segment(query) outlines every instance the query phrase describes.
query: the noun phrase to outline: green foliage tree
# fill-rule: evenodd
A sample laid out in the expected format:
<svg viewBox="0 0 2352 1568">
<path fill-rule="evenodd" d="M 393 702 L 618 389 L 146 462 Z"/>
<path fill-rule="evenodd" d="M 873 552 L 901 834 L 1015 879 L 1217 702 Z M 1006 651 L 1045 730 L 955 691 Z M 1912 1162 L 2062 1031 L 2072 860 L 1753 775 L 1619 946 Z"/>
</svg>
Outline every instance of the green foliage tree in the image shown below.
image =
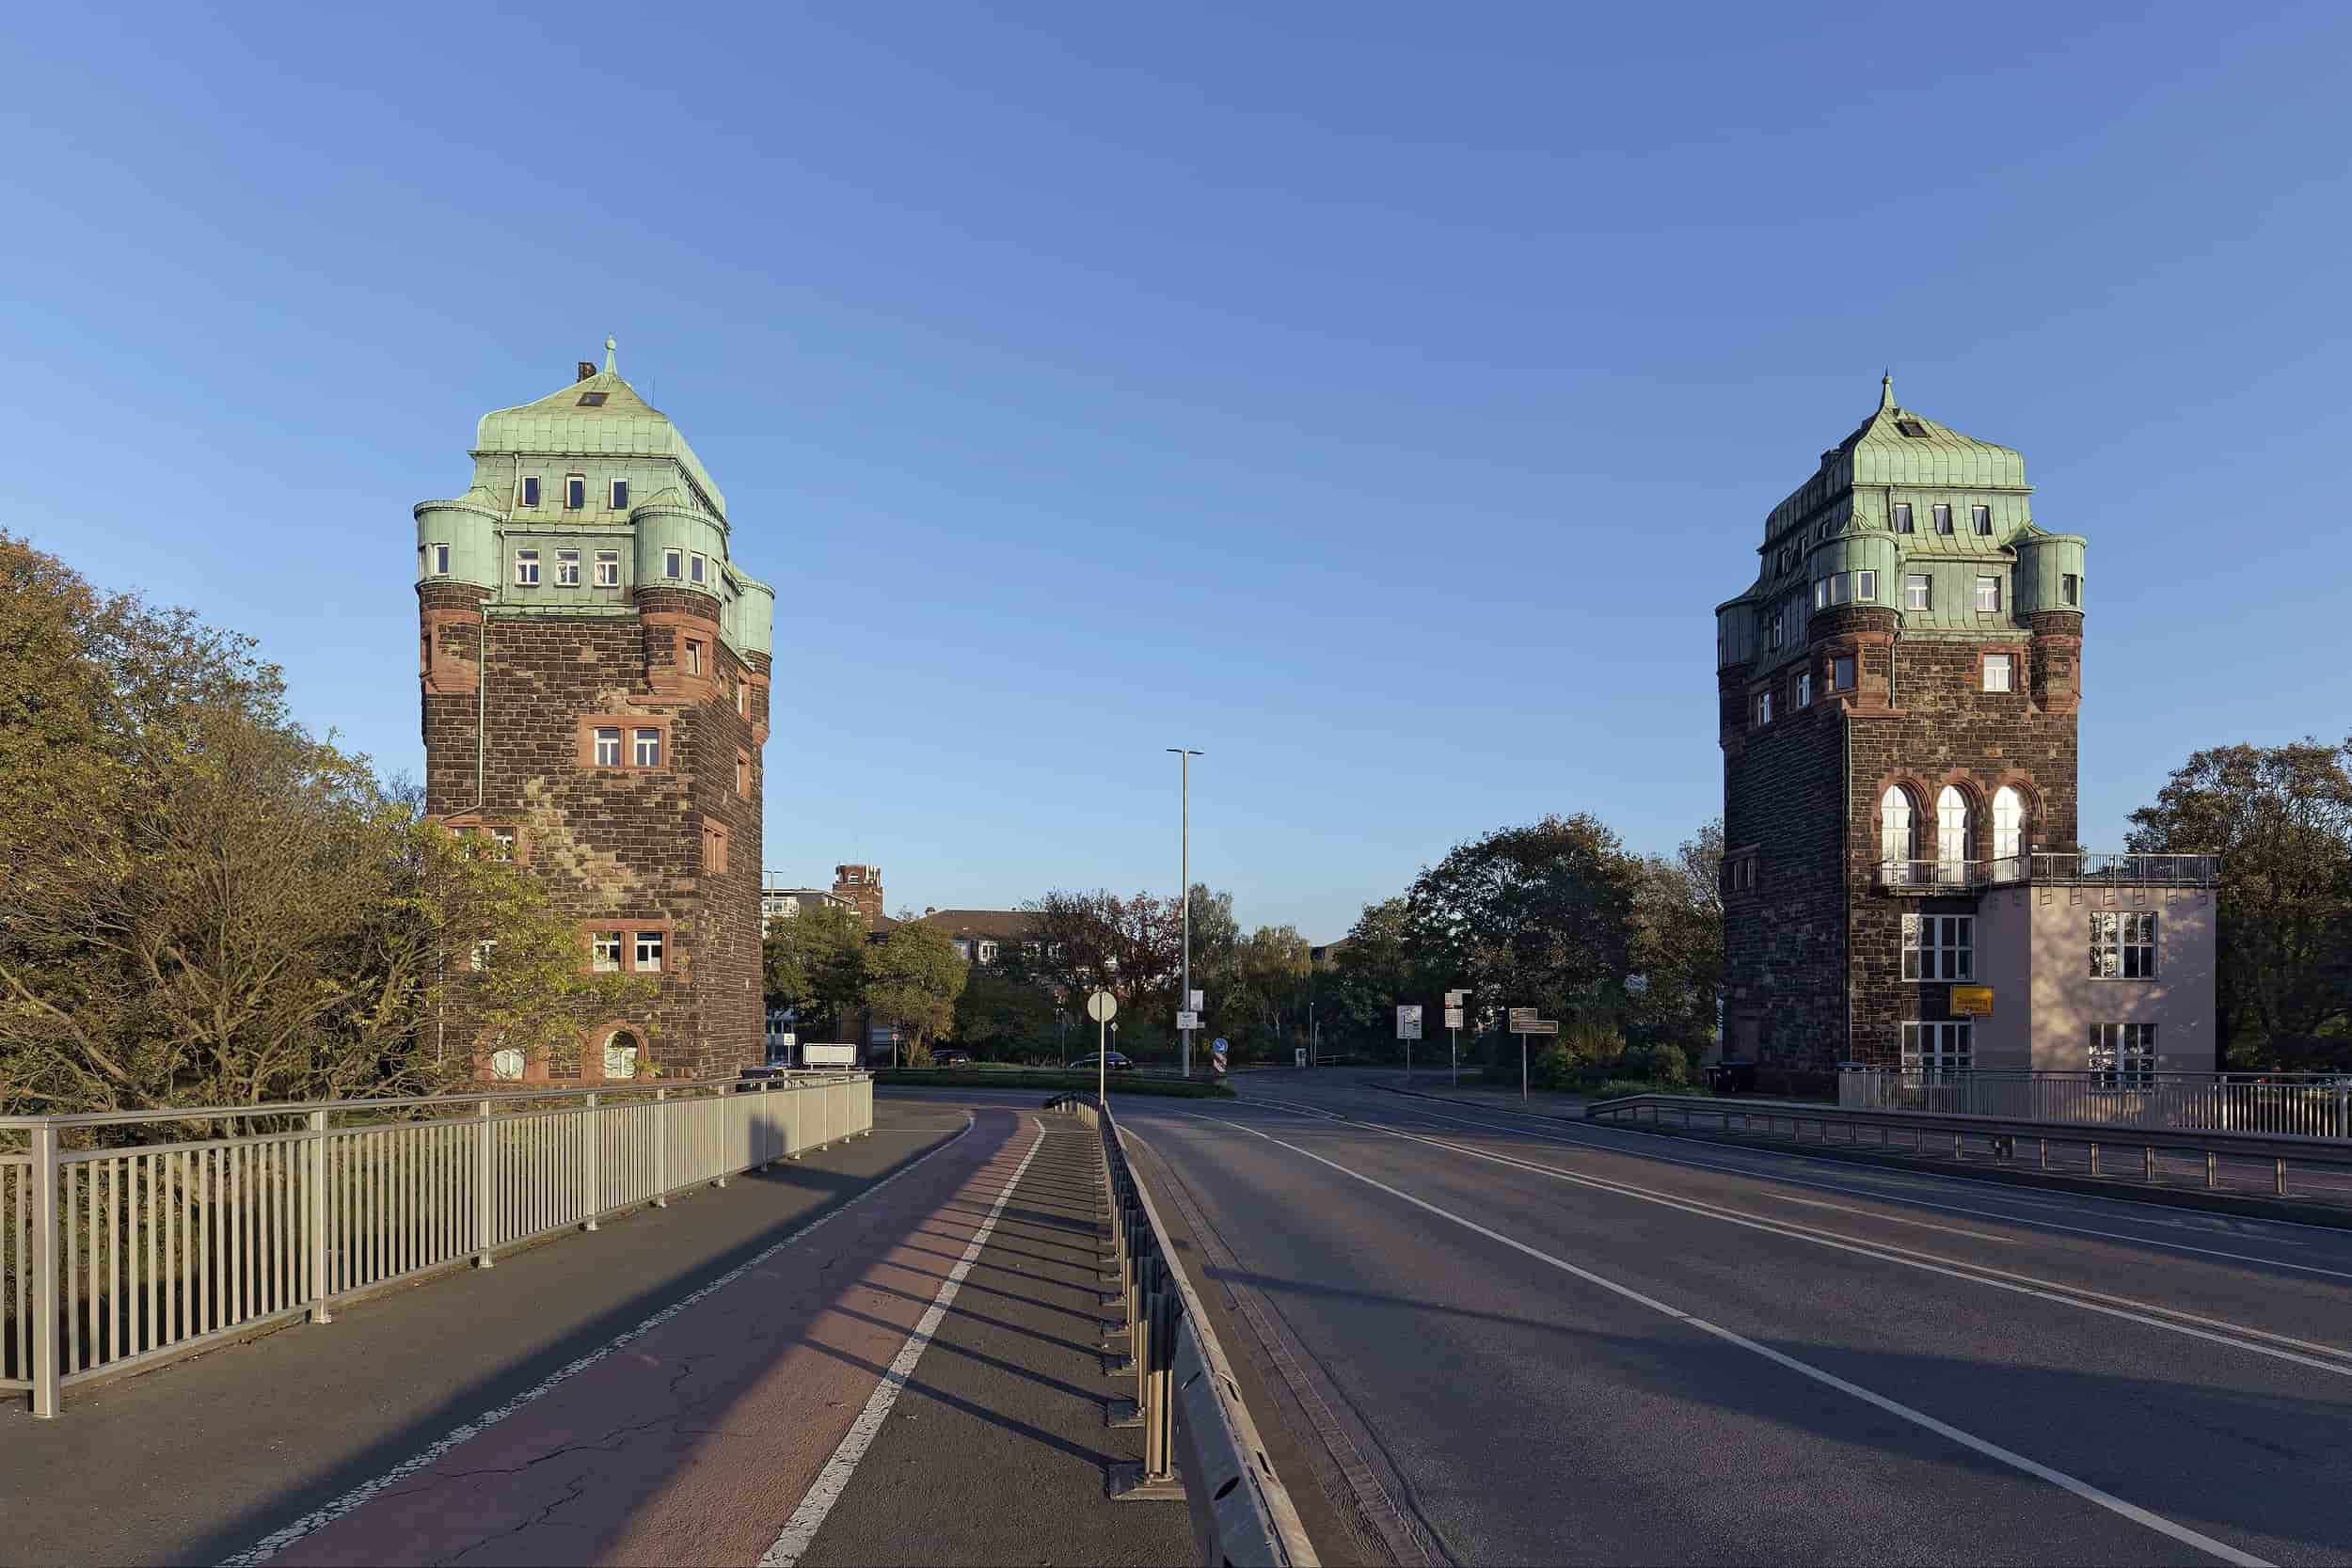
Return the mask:
<svg viewBox="0 0 2352 1568">
<path fill-rule="evenodd" d="M 965 1048 L 983 1056 L 1009 1058 L 1018 1053 L 1051 1053 L 1056 1044 L 1055 996 L 1046 987 L 989 966 L 970 969 L 965 987 L 954 1004 L 954 1038 Z"/>
<path fill-rule="evenodd" d="M 2324 1070 L 2352 1067 L 2352 740 L 2339 747 L 2310 739 L 2274 747 L 2233 746 L 2198 752 L 2172 773 L 2154 802 L 2133 813 L 2128 847 L 2137 852 L 2213 854 L 2220 857 L 2217 1013 L 2226 1060 L 2232 1067 Z"/>
<path fill-rule="evenodd" d="M 946 931 L 928 922 L 914 921 L 899 924 L 873 952 L 865 1000 L 876 1015 L 897 1027 L 917 1063 L 928 1060 L 930 1042 L 943 1035 L 953 1023 L 955 1005 L 968 984 L 968 971 Z"/>
<path fill-rule="evenodd" d="M 1630 953 L 1632 972 L 1627 1008 L 1627 1031 L 1641 1044 L 1676 1048 L 1682 1053 L 1685 1072 L 1694 1069 L 1717 1027 L 1717 1008 L 1724 969 L 1724 923 L 1721 886 L 1723 832 L 1720 817 L 1708 823 L 1672 857 L 1649 857 L 1641 862 L 1635 891 Z"/>
<path fill-rule="evenodd" d="M 763 939 L 763 989 L 767 1006 L 794 1009 L 797 1031 L 805 1040 L 847 1039 L 865 997 L 870 944 L 866 924 L 855 911 L 837 905 L 823 904 L 769 923 Z"/>
</svg>

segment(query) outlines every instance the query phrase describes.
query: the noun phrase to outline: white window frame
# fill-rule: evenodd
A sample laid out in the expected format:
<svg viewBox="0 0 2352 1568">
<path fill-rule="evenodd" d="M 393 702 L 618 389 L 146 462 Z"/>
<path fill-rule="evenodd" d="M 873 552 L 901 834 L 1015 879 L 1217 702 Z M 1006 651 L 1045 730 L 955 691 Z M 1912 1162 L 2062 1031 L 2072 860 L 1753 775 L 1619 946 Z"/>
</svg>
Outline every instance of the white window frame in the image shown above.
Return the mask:
<svg viewBox="0 0 2352 1568">
<path fill-rule="evenodd" d="M 513 826 L 494 825 L 485 829 L 488 858 L 497 861 L 511 862 L 515 859 L 518 841 L 517 832 Z"/>
<path fill-rule="evenodd" d="M 586 482 L 584 474 L 574 473 L 564 476 L 564 501 L 566 510 L 580 510 L 585 508 Z"/>
<path fill-rule="evenodd" d="M 1994 532 L 1990 506 L 1971 504 L 1971 515 L 1972 534 L 1990 537 Z"/>
<path fill-rule="evenodd" d="M 1816 579 L 1814 586 L 1814 607 L 1817 610 L 1826 608 L 1828 602 L 1830 579 Z"/>
<path fill-rule="evenodd" d="M 1772 719 L 1772 693 L 1768 690 L 1758 694 L 1756 708 L 1756 722 L 1759 726 L 1769 724 Z"/>
<path fill-rule="evenodd" d="M 616 768 L 622 766 L 624 734 L 620 727 L 595 727 L 592 732 L 592 753 L 596 766 Z"/>
<path fill-rule="evenodd" d="M 1979 575 L 1975 578 L 1974 607 L 1977 613 L 1999 613 L 2001 610 L 2001 578 L 1996 575 Z"/>
<path fill-rule="evenodd" d="M 1839 573 L 1825 580 L 1827 603 L 1836 605 L 1847 603 L 1851 594 L 1851 580 L 1847 574 Z"/>
<path fill-rule="evenodd" d="M 977 945 L 977 954 L 978 961 L 983 964 L 992 964 L 996 961 L 998 954 L 998 943 L 993 941 L 982 941 Z"/>
<path fill-rule="evenodd" d="M 2003 785 L 1994 792 L 1992 809 L 1994 867 L 1996 879 L 2014 879 L 2024 872 L 2023 840 L 2026 814 L 2023 796 L 2014 786 Z"/>
<path fill-rule="evenodd" d="M 681 549 L 668 548 L 663 552 L 664 575 L 666 579 L 676 580 L 682 577 L 684 562 L 684 553 Z"/>
<path fill-rule="evenodd" d="M 538 586 L 540 581 L 540 566 L 539 552 L 535 549 L 516 549 L 514 556 L 515 582 L 516 586 Z"/>
<path fill-rule="evenodd" d="M 524 1053 L 518 1049 L 508 1047 L 491 1053 L 488 1059 L 489 1075 L 492 1080 L 503 1082 L 520 1082 L 525 1074 L 526 1062 Z"/>
<path fill-rule="evenodd" d="M 1931 574 L 1906 574 L 1904 581 L 1904 608 L 1908 610 L 1928 611 L 1932 610 L 1932 578 Z"/>
<path fill-rule="evenodd" d="M 698 676 L 703 673 L 706 660 L 703 641 L 699 639 L 689 638 L 682 641 L 687 673 L 691 676 Z"/>
<path fill-rule="evenodd" d="M 1931 515 L 1935 533 L 1940 536 L 1952 536 L 1954 532 L 1952 507 L 1947 503 L 1931 503 Z"/>
<path fill-rule="evenodd" d="M 1914 1022 L 1901 1024 L 1902 1065 L 1906 1072 L 1935 1073 L 1973 1069 L 1973 1022 L 1968 1021 Z"/>
<path fill-rule="evenodd" d="M 556 585 L 574 587 L 580 586 L 580 551 L 576 548 L 565 549 L 560 548 L 555 551 L 556 566 Z"/>
<path fill-rule="evenodd" d="M 632 731 L 630 754 L 633 767 L 641 768 L 659 768 L 661 765 L 661 730 L 658 727 L 637 727 Z"/>
<path fill-rule="evenodd" d="M 2159 928 L 2156 911 L 2091 911 L 2090 932 L 2090 972 L 2091 978 L 2135 982 L 2157 979 L 2159 961 Z"/>
<path fill-rule="evenodd" d="M 1929 983 L 1968 982 L 1974 980 L 1974 915 L 1906 914 L 1901 917 L 1901 964 L 1903 980 Z"/>
<path fill-rule="evenodd" d="M 1874 602 L 1876 595 L 1876 569 L 1858 569 L 1853 573 L 1854 584 L 1853 597 L 1857 602 Z"/>
<path fill-rule="evenodd" d="M 1915 531 L 1912 503 L 1906 502 L 1895 502 L 1892 507 L 1892 531 L 1899 534 L 1914 534 Z"/>
<path fill-rule="evenodd" d="M 428 546 L 430 571 L 429 575 L 435 577 L 447 577 L 451 575 L 451 546 L 447 543 L 435 543 Z"/>
<path fill-rule="evenodd" d="M 2004 654 L 1988 654 L 1983 657 L 1981 689 L 1986 692 L 2007 693 L 2013 690 L 2013 655 Z"/>
<path fill-rule="evenodd" d="M 2101 1076 L 2103 1087 L 2153 1087 L 2158 1059 L 2157 1024 L 2153 1022 L 2118 1022 L 2092 1023 L 2089 1026 L 2088 1067 Z"/>
<path fill-rule="evenodd" d="M 631 952 L 632 973 L 658 974 L 663 971 L 667 934 L 661 930 L 633 932 Z"/>
<path fill-rule="evenodd" d="M 620 583 L 619 551 L 615 550 L 599 550 L 595 552 L 594 570 L 594 586 L 609 588 L 618 587 Z"/>
<path fill-rule="evenodd" d="M 608 509 L 615 511 L 625 510 L 628 505 L 629 481 L 624 477 L 617 477 L 609 481 L 608 495 Z"/>
<path fill-rule="evenodd" d="M 590 944 L 590 966 L 593 973 L 620 973 L 623 968 L 624 933 L 617 929 L 592 931 Z"/>
<path fill-rule="evenodd" d="M 1799 673 L 1796 678 L 1796 707 L 1803 708 L 1810 706 L 1813 699 L 1812 687 L 1812 675 L 1809 670 Z"/>
<path fill-rule="evenodd" d="M 535 509 L 540 505 L 541 476 L 536 473 L 521 476 L 519 506 Z"/>
<path fill-rule="evenodd" d="M 689 564 L 689 580 L 697 585 L 706 585 L 707 580 L 707 556 L 700 552 L 691 553 Z"/>
</svg>

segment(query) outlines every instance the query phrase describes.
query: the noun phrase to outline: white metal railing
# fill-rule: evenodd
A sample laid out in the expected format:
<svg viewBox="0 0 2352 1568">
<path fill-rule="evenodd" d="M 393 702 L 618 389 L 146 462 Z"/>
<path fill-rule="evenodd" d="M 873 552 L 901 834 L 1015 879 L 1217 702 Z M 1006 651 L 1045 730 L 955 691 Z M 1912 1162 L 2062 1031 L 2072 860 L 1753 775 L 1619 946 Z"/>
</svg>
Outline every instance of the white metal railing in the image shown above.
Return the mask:
<svg viewBox="0 0 2352 1568">
<path fill-rule="evenodd" d="M 601 1218 L 871 1130 L 872 1079 L 865 1073 L 816 1072 L 769 1079 L 369 1100 L 0 1119 L 0 1389 L 29 1390 L 35 1415 L 54 1416 L 65 1387 L 181 1355 L 295 1313 L 326 1323 L 339 1300 L 469 1259 L 486 1268 L 497 1252 L 575 1227 L 594 1230 Z"/>
<path fill-rule="evenodd" d="M 1839 1106 L 1846 1109 L 1987 1116 L 2012 1119 L 2152 1129 L 2245 1132 L 2333 1139 L 2352 1139 L 2352 1075 L 2213 1074 L 2137 1071 L 2035 1071 L 1848 1069 L 1839 1073 Z"/>
<path fill-rule="evenodd" d="M 1878 863 L 1877 882 L 1883 889 L 1925 892 L 1975 889 L 2036 882 L 2093 885 L 2209 887 L 2217 885 L 2219 873 L 2217 855 L 2062 852 L 2035 852 L 1983 860 L 1886 859 Z"/>
</svg>

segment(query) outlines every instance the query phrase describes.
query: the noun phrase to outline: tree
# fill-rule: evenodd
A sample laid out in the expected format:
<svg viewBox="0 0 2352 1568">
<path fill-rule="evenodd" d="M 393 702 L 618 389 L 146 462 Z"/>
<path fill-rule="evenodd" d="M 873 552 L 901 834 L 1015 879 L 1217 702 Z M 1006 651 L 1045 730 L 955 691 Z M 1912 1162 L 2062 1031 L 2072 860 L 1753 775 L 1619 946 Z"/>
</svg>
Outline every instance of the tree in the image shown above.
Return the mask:
<svg viewBox="0 0 2352 1568">
<path fill-rule="evenodd" d="M 1309 944 L 1293 926 L 1262 927 L 1239 942 L 1226 960 L 1219 998 L 1222 1004 L 1220 1031 L 1230 1037 L 1235 1053 L 1244 1059 L 1279 1053 L 1295 1033 L 1304 1030 L 1311 968 Z"/>
<path fill-rule="evenodd" d="M 2338 748 L 2311 738 L 2276 747 L 2233 746 L 2198 752 L 2171 774 L 2155 802 L 2134 813 L 2127 845 L 2134 852 L 2210 854 L 2219 856 L 2217 1019 L 2227 1060 L 2237 1066 L 2329 1069 L 2352 1066 L 2352 740 Z"/>
<path fill-rule="evenodd" d="M 1678 1047 L 1692 1068 L 1715 1030 L 1724 966 L 1721 871 L 1723 832 L 1720 817 L 1708 823 L 1672 857 L 1647 857 L 1641 863 L 1635 890 L 1628 1024 L 1636 1044 Z"/>
<path fill-rule="evenodd" d="M 770 921 L 763 938 L 763 989 L 769 1007 L 793 1009 L 798 1032 L 807 1038 L 843 1037 L 864 1000 L 869 942 L 866 923 L 853 911 L 833 904 L 821 904 L 792 916 Z"/>
<path fill-rule="evenodd" d="M 1002 1056 L 1024 1047 L 1053 1044 L 1056 1032 L 1054 993 L 1040 984 L 1001 972 L 994 966 L 976 966 L 967 972 L 967 983 L 954 1005 L 954 1037 L 960 1044 L 978 1053 Z"/>
<path fill-rule="evenodd" d="M 898 925 L 875 951 L 866 988 L 866 1002 L 876 1015 L 896 1026 L 910 1044 L 913 1060 L 927 1059 L 930 1041 L 945 1033 L 953 1022 L 955 1004 L 967 986 L 967 969 L 946 930 L 930 922 L 914 921 Z"/>
</svg>

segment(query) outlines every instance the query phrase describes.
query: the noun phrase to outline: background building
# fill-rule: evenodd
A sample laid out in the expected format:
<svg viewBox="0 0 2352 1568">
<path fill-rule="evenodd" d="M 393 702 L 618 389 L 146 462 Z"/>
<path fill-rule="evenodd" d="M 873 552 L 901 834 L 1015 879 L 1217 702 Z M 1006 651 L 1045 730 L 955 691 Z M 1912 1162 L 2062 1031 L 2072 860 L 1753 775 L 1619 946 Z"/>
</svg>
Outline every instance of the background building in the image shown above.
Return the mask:
<svg viewBox="0 0 2352 1568">
<path fill-rule="evenodd" d="M 645 1050 L 672 1075 L 723 1073 L 761 1061 L 760 935 L 761 751 L 768 735 L 772 591 L 734 565 L 724 498 L 681 434 L 616 372 L 610 339 L 603 371 L 582 361 L 575 383 L 531 404 L 485 415 L 473 444 L 474 477 L 463 496 L 416 505 L 427 811 L 453 829 L 492 832 L 544 879 L 553 908 L 579 925 L 583 965 L 658 976 L 660 995 L 637 1016 L 604 1022 L 583 1041 L 577 1070 L 593 1080 Z"/>
<path fill-rule="evenodd" d="M 795 918 L 803 911 L 820 906 L 834 906 L 856 912 L 855 905 L 826 889 L 789 885 L 786 874 L 769 873 L 764 876 L 760 896 L 762 921 Z"/>
<path fill-rule="evenodd" d="M 1841 1058 L 1884 1065 L 2212 1069 L 2214 865 L 2197 858 L 2082 854 L 2076 842 L 2077 726 L 2084 633 L 2085 539 L 2035 525 L 2020 453 L 1963 436 L 1895 404 L 1888 380 L 1876 411 L 1768 516 L 1756 582 L 1718 609 L 1719 736 L 1724 758 L 1725 1056 L 1819 1067 Z"/>
<path fill-rule="evenodd" d="M 875 864 L 840 864 L 835 867 L 835 880 L 832 890 L 834 895 L 857 910 L 866 920 L 870 928 L 878 931 L 887 928 L 889 922 L 885 914 L 881 868 Z"/>
</svg>

